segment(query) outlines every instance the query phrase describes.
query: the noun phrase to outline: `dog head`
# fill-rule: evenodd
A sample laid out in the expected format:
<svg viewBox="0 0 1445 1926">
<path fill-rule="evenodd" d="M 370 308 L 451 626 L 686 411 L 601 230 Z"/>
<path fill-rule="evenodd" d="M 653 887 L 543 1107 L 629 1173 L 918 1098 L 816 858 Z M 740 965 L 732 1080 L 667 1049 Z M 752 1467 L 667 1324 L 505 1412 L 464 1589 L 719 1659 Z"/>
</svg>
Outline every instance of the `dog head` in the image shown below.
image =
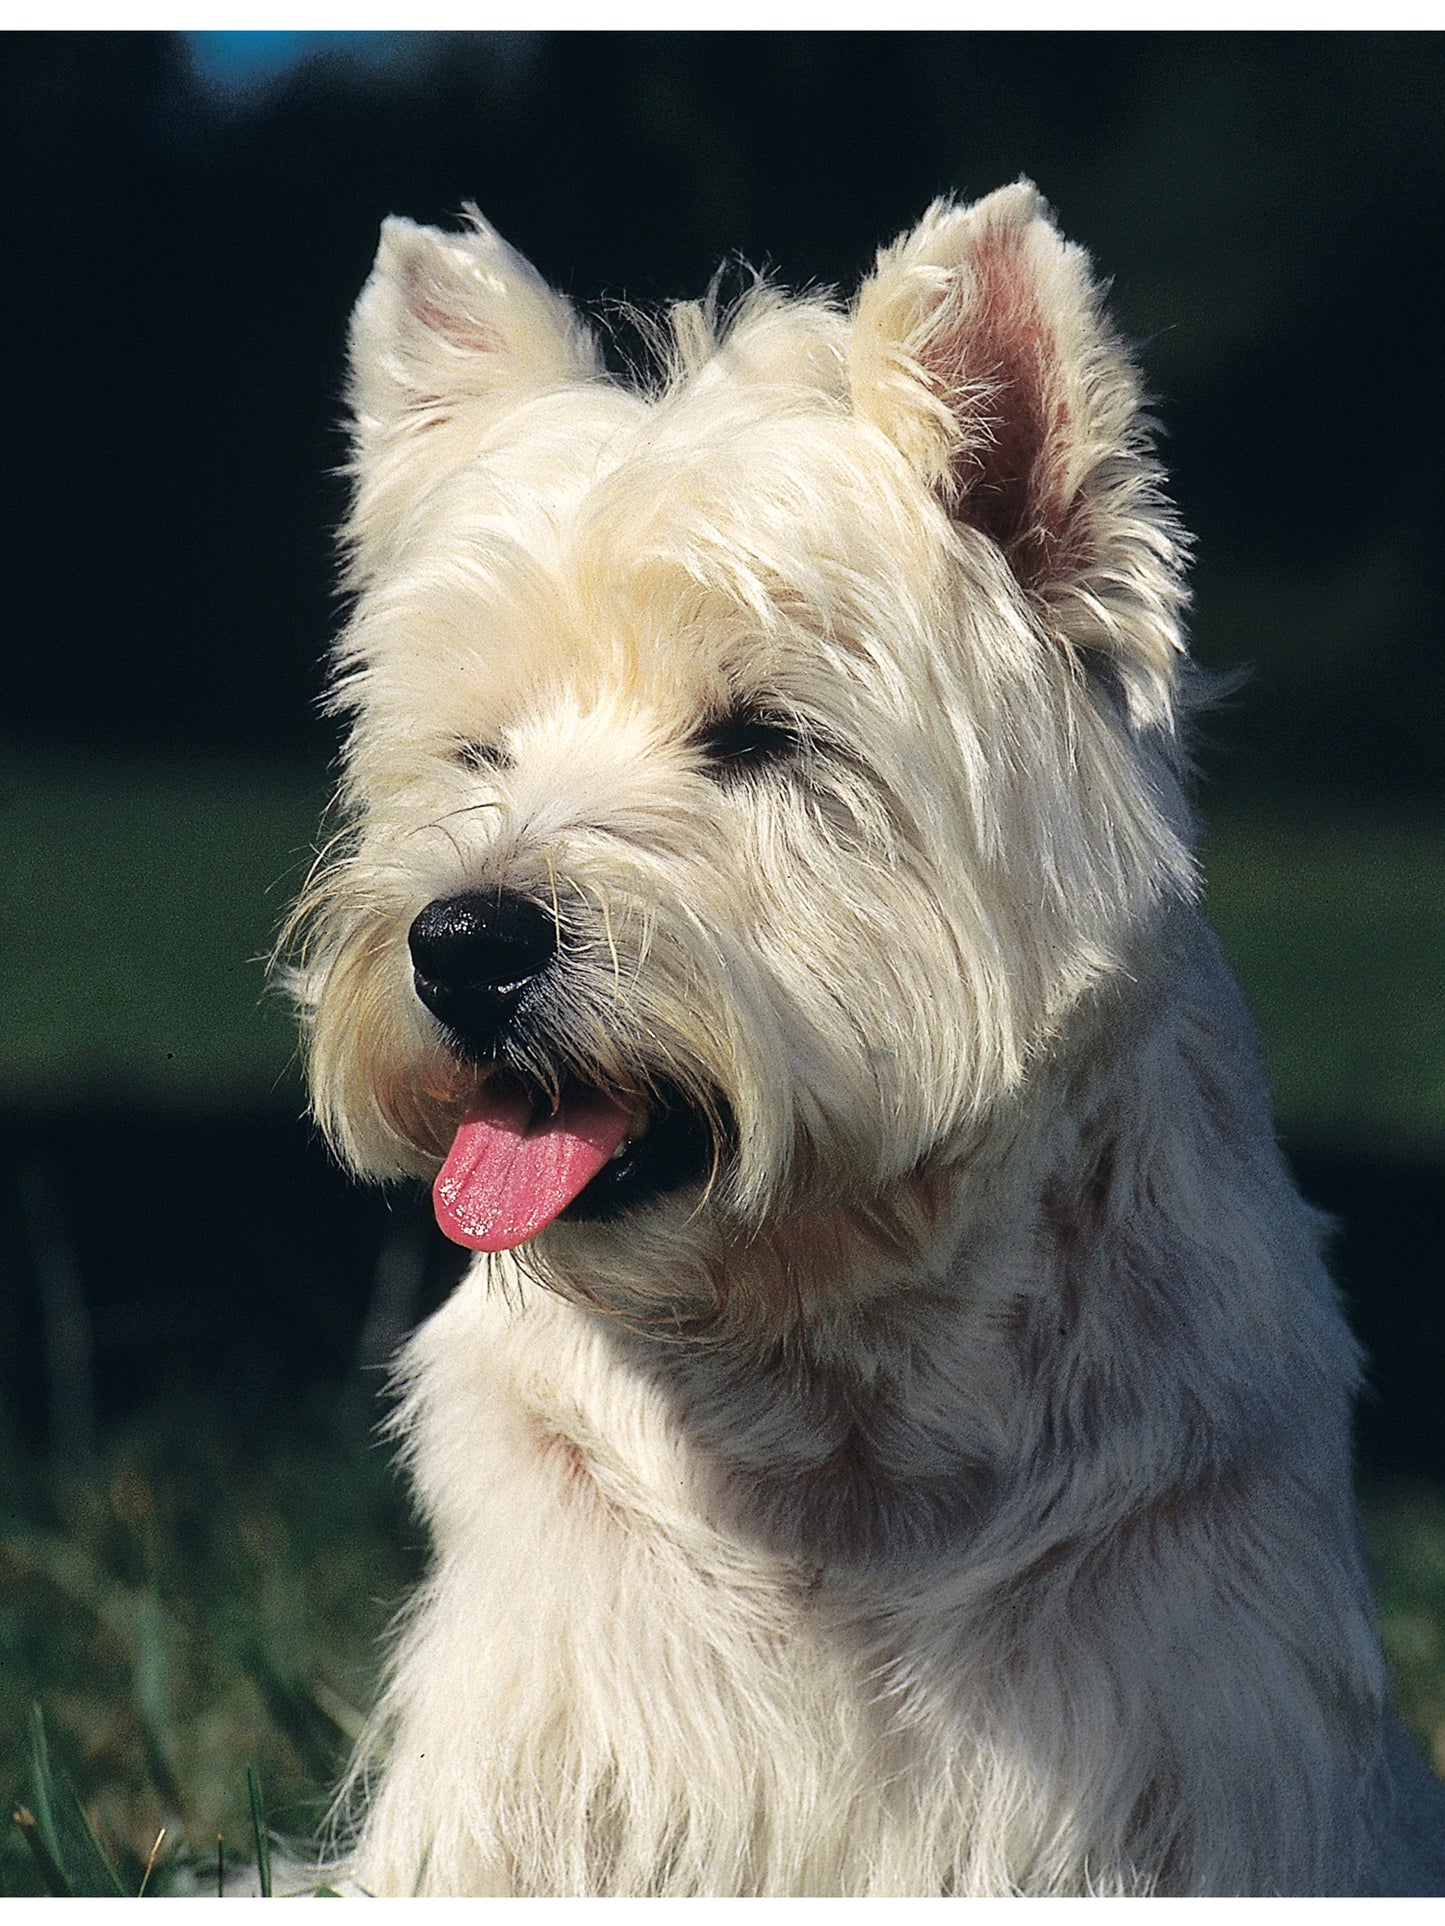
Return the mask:
<svg viewBox="0 0 1445 1926">
<path fill-rule="evenodd" d="M 863 1204 L 958 1158 L 1169 900 L 1191 888 L 1175 747 L 1182 540 L 1162 496 L 1133 370 L 1106 322 L 1085 254 L 1061 240 L 1034 190 L 1022 182 L 969 207 L 940 204 L 880 259 L 851 307 L 754 288 L 727 318 L 695 305 L 675 309 L 659 381 L 647 392 L 610 380 L 579 317 L 478 218 L 458 236 L 390 221 L 352 326 L 355 502 L 346 534 L 356 609 L 340 648 L 335 703 L 351 717 L 343 795 L 348 826 L 298 907 L 298 966 L 315 1109 L 335 1146 L 362 1173 L 435 1175 L 442 1226 L 479 1249 L 585 1236 L 594 1255 L 622 1225 L 633 1248 L 666 1225 L 721 1248 L 799 1214 Z"/>
</svg>

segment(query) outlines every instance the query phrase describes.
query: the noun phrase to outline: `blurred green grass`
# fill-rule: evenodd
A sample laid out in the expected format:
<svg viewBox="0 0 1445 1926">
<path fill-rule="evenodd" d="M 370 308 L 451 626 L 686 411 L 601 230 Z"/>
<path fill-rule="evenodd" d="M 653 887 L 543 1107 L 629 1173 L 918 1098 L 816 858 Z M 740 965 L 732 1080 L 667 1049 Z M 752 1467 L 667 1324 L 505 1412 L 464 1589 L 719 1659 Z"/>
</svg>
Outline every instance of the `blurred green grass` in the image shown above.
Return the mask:
<svg viewBox="0 0 1445 1926">
<path fill-rule="evenodd" d="M 1392 1669 L 1397 1709 L 1438 1773 L 1445 1778 L 1445 1493 L 1404 1480 L 1367 1484 L 1361 1495 L 1366 1537 L 1374 1565 L 1381 1634 Z"/>
<path fill-rule="evenodd" d="M 101 764 L 7 756 L 0 763 L 0 885 L 7 911 L 0 923 L 0 965 L 9 1009 L 0 1032 L 0 1101 L 53 1105 L 104 1090 L 145 1100 L 239 1101 L 265 1094 L 286 1074 L 294 1053 L 293 1025 L 280 1000 L 265 994 L 263 958 L 310 863 L 324 792 L 311 774 L 242 765 Z"/>
<path fill-rule="evenodd" d="M 419 1545 L 385 1451 L 369 1438 L 359 1401 L 282 1440 L 223 1439 L 203 1411 L 173 1411 L 113 1441 L 85 1476 L 45 1467 L 8 1467 L 0 1513 L 0 1845 L 0 1894 L 40 1894 L 40 1875 L 12 1811 L 30 1796 L 31 1707 L 42 1706 L 54 1761 L 69 1779 L 129 1894 L 137 1892 L 158 1829 L 168 1836 L 149 1891 L 214 1890 L 218 1835 L 229 1865 L 255 1866 L 247 1771 L 257 1769 L 273 1829 L 305 1847 L 321 1830 L 329 1799 L 374 1688 L 382 1632 L 419 1571 Z"/>
<path fill-rule="evenodd" d="M 241 1101 L 271 1091 L 295 1060 L 292 1027 L 280 1000 L 265 995 L 261 963 L 310 860 L 325 794 L 313 774 L 258 766 L 102 765 L 8 758 L 0 776 L 0 885 L 8 911 L 0 927 L 0 963 L 10 1008 L 0 1035 L 0 1101 L 61 1103 L 103 1088 L 149 1100 Z M 1315 1142 L 1361 1140 L 1377 1151 L 1445 1152 L 1445 821 L 1400 811 L 1325 811 L 1308 804 L 1226 805 L 1214 814 L 1203 852 L 1211 913 L 1266 1035 L 1284 1130 Z"/>
<path fill-rule="evenodd" d="M 1265 1042 L 1283 1130 L 1313 1144 L 1362 1144 L 1378 1155 L 1445 1153 L 1445 820 L 1402 809 L 1350 812 L 1298 803 L 1224 808 L 1213 817 L 1203 852 L 1208 904 L 1222 943 L 1255 1010 Z"/>
</svg>

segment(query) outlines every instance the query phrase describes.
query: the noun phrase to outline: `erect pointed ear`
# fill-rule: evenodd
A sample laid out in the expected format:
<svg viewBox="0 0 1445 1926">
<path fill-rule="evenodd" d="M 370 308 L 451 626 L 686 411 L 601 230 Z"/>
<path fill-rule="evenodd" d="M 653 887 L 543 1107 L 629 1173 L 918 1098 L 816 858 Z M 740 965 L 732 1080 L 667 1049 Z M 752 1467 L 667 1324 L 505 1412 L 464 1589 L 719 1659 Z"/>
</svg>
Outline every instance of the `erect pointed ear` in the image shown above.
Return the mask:
<svg viewBox="0 0 1445 1926">
<path fill-rule="evenodd" d="M 359 481 L 351 534 L 364 543 L 383 524 L 421 462 L 444 465 L 465 459 L 478 428 L 505 402 L 595 376 L 600 366 L 595 340 L 573 308 L 470 207 L 466 231 L 452 235 L 393 216 L 383 224 L 375 265 L 354 309 L 350 332 L 349 398 L 352 412 L 353 471 Z"/>
<path fill-rule="evenodd" d="M 854 405 L 893 441 L 958 521 L 994 543 L 1051 632 L 1068 644 L 1110 658 L 1138 720 L 1164 720 L 1180 653 L 1184 540 L 1164 495 L 1135 371 L 1104 312 L 1087 254 L 1060 236 L 1037 189 L 1022 180 L 966 207 L 936 202 L 916 229 L 882 252 L 856 303 L 850 345 Z"/>
<path fill-rule="evenodd" d="M 466 400 L 557 385 L 596 373 L 598 359 L 592 337 L 571 306 L 471 208 L 466 232 L 450 235 L 395 216 L 384 221 L 375 265 L 354 310 L 350 331 L 351 393 L 357 435 L 361 440 L 396 427 L 401 417 L 413 424 L 441 419 Z"/>
</svg>

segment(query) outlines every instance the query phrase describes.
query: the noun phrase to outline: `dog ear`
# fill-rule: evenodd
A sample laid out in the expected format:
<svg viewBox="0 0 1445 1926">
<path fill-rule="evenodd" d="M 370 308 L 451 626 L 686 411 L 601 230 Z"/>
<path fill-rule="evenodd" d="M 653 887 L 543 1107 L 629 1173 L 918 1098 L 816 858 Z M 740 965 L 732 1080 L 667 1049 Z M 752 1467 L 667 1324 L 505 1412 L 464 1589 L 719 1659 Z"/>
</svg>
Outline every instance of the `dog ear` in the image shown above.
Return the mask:
<svg viewBox="0 0 1445 1926">
<path fill-rule="evenodd" d="M 413 428 L 442 419 L 467 401 L 549 387 L 589 377 L 598 369 L 594 339 L 568 303 L 470 207 L 467 232 L 449 235 L 395 216 L 384 222 L 374 268 L 353 312 L 350 336 L 350 391 L 357 437 L 362 442 L 405 424 Z"/>
<path fill-rule="evenodd" d="M 1165 712 L 1180 653 L 1185 539 L 1164 496 L 1136 374 L 1107 318 L 1086 252 L 1061 237 L 1038 190 L 1022 180 L 968 207 L 936 202 L 917 228 L 883 252 L 857 300 L 849 344 L 854 407 L 888 436 L 944 502 L 957 523 L 990 539 L 1052 632 L 1076 648 L 1105 656 L 1121 676 L 1135 714 Z"/>
<path fill-rule="evenodd" d="M 595 339 L 573 308 L 470 207 L 467 230 L 452 235 L 393 216 L 383 224 L 375 265 L 351 316 L 348 394 L 357 495 L 350 530 L 357 556 L 381 536 L 420 474 L 460 464 L 496 408 L 511 400 L 590 378 L 601 369 Z"/>
</svg>

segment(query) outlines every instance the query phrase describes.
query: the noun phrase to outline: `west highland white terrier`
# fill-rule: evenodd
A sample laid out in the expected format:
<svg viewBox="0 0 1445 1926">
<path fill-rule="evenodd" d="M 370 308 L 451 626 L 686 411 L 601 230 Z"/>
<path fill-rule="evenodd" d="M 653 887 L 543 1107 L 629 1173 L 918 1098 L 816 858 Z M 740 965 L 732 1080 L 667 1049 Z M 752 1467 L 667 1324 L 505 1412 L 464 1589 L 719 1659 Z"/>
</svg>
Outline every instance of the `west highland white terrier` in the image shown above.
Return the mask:
<svg viewBox="0 0 1445 1926">
<path fill-rule="evenodd" d="M 936 204 L 843 305 L 757 286 L 725 315 L 711 302 L 670 311 L 650 387 L 609 378 L 589 327 L 478 217 L 459 235 L 390 220 L 352 327 L 355 500 L 346 533 L 356 608 L 338 655 L 348 828 L 303 895 L 294 948 L 316 1114 L 344 1160 L 370 1178 L 428 1177 L 442 1230 L 479 1253 L 463 1284 L 406 1348 L 398 1429 L 435 1549 L 359 1766 L 351 1875 L 374 1893 L 562 1895 L 1293 1894 L 1444 1891 L 1431 1780 L 1392 1726 L 1351 1494 L 1350 1415 L 1359 1361 L 1320 1257 L 1321 1230 L 1281 1163 L 1252 1026 L 1200 910 L 1182 744 L 1184 538 L 1165 497 L 1137 381 L 1083 254 L 1024 182 L 968 206 Z"/>
</svg>

